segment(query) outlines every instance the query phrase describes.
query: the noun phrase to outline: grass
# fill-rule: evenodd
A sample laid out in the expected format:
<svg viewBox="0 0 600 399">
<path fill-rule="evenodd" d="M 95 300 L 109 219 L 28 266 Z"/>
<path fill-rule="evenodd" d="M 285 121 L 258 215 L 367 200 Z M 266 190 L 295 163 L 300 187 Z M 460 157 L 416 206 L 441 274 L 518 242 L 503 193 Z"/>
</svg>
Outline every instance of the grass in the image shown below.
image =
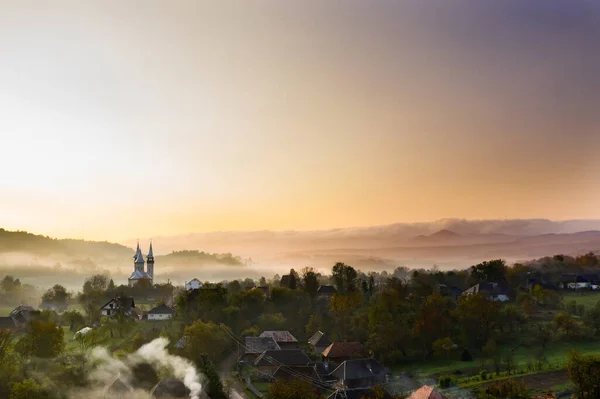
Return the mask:
<svg viewBox="0 0 600 399">
<path fill-rule="evenodd" d="M 583 291 L 581 292 L 565 292 L 563 298 L 563 302 L 565 305 L 572 301 L 576 301 L 577 305 L 583 305 L 586 309 L 590 309 L 594 307 L 600 300 L 600 292 Z"/>
<path fill-rule="evenodd" d="M 12 310 L 14 310 L 15 306 L 0 306 L 0 317 L 5 317 L 9 315 Z"/>
</svg>

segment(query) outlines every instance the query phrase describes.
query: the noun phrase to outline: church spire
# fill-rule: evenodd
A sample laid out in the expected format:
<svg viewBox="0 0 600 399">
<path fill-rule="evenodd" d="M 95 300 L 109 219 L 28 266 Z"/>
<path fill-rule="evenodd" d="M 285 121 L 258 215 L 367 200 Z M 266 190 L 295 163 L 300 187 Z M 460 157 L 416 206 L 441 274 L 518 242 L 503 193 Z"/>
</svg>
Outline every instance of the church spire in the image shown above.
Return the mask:
<svg viewBox="0 0 600 399">
<path fill-rule="evenodd" d="M 152 241 L 150 241 L 150 245 L 148 255 L 147 257 L 149 258 L 153 258 L 153 254 Z"/>
<path fill-rule="evenodd" d="M 134 260 L 136 260 L 138 256 L 138 253 L 140 253 L 139 239 L 137 241 L 137 246 L 136 251 L 133 257 Z"/>
</svg>

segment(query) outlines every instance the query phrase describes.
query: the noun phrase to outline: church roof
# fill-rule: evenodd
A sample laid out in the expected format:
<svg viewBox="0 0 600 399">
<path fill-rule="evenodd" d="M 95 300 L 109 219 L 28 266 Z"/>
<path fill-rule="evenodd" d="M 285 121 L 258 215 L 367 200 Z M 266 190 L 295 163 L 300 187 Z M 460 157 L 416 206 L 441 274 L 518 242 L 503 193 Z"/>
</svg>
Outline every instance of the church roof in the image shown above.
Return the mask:
<svg viewBox="0 0 600 399">
<path fill-rule="evenodd" d="M 129 280 L 150 279 L 152 279 L 146 272 L 138 270 L 135 270 L 131 275 L 129 278 Z"/>
<path fill-rule="evenodd" d="M 153 254 L 152 242 L 150 242 L 150 244 L 149 251 L 147 256 L 148 258 L 152 258 L 154 257 Z"/>
<path fill-rule="evenodd" d="M 140 251 L 138 247 L 138 252 L 136 256 L 135 263 L 144 263 L 144 259 L 141 250 Z"/>
</svg>

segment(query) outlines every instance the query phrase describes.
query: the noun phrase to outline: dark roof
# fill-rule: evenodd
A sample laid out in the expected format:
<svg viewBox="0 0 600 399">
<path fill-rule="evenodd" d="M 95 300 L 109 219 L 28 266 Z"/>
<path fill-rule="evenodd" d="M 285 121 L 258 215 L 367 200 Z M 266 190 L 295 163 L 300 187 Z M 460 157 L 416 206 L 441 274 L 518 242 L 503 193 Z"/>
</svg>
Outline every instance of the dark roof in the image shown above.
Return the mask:
<svg viewBox="0 0 600 399">
<path fill-rule="evenodd" d="M 10 313 L 10 317 L 15 317 L 21 315 L 22 315 L 25 321 L 29 319 L 30 317 L 30 313 L 36 310 L 31 306 L 25 305 L 21 305 L 17 307 Z"/>
<path fill-rule="evenodd" d="M 340 390 L 336 391 L 326 398 L 328 399 L 355 399 L 372 398 L 376 398 L 377 393 L 371 388 L 357 388 L 359 389 L 354 389 Z M 392 396 L 386 391 L 384 391 L 384 399 L 392 398 Z"/>
<path fill-rule="evenodd" d="M 173 378 L 168 378 L 161 381 L 152 389 L 151 393 L 153 397 L 157 399 L 166 398 L 170 399 L 173 398 L 188 398 L 190 394 L 190 391 L 181 380 Z"/>
<path fill-rule="evenodd" d="M 492 282 L 485 282 L 483 283 L 479 283 L 464 291 L 463 295 L 467 294 L 474 294 L 480 292 L 485 292 L 491 295 L 507 295 L 507 291 L 503 284 Z"/>
<path fill-rule="evenodd" d="M 0 330 L 3 329 L 12 329 L 16 328 L 16 325 L 14 320 L 12 317 L 8 316 L 9 317 L 0 317 Z"/>
<path fill-rule="evenodd" d="M 308 365 L 310 362 L 310 358 L 300 349 L 296 349 L 292 350 L 265 350 L 255 361 L 255 366 L 279 366 L 283 365 L 288 366 L 295 366 Z"/>
<path fill-rule="evenodd" d="M 262 353 L 267 350 L 279 350 L 281 349 L 272 337 L 245 337 L 245 354 L 258 354 Z"/>
<path fill-rule="evenodd" d="M 274 339 L 277 343 L 296 343 L 298 342 L 296 338 L 288 331 L 265 331 L 259 336 L 262 337 L 270 337 Z"/>
<path fill-rule="evenodd" d="M 317 290 L 317 294 L 335 294 L 337 291 L 335 287 L 331 285 L 321 285 Z"/>
<path fill-rule="evenodd" d="M 387 370 L 377 361 L 374 359 L 368 358 L 366 359 L 354 359 L 345 361 L 334 370 L 331 374 L 341 381 L 348 380 L 361 379 L 375 377 L 385 377 Z"/>
<path fill-rule="evenodd" d="M 335 369 L 335 365 L 333 363 L 325 362 L 319 362 L 321 361 L 312 363 L 314 368 L 316 372 L 319 376 L 321 380 L 326 381 L 335 380 L 335 378 L 330 375 L 333 370 Z"/>
<path fill-rule="evenodd" d="M 292 379 L 305 378 L 307 377 L 313 380 L 319 380 L 319 376 L 316 371 L 314 367 L 310 365 L 304 365 L 300 366 L 287 366 L 279 367 L 273 375 L 274 379 Z"/>
<path fill-rule="evenodd" d="M 174 312 L 174 310 L 168 306 L 164 304 L 162 304 L 160 305 L 155 307 L 147 312 L 149 314 L 173 314 Z"/>
<path fill-rule="evenodd" d="M 407 399 L 447 399 L 447 397 L 440 393 L 430 386 L 425 385 L 420 388 L 411 394 Z"/>
<path fill-rule="evenodd" d="M 570 273 L 566 274 L 561 274 L 560 281 L 564 283 L 589 283 L 587 282 L 594 283 L 599 282 L 600 280 L 597 274 L 583 274 Z"/>
<path fill-rule="evenodd" d="M 135 304 L 134 299 L 133 297 L 125 297 L 127 298 L 123 298 L 126 311 L 132 309 L 130 308 L 135 308 Z M 102 306 L 101 308 L 104 308 L 112 302 L 115 301 L 119 304 L 118 300 L 121 299 L 117 297 L 112 299 Z"/>
<path fill-rule="evenodd" d="M 122 380 L 118 376 L 111 385 L 107 387 L 106 392 L 117 393 L 129 392 L 133 391 L 133 388 L 128 384 Z"/>
<path fill-rule="evenodd" d="M 323 332 L 319 331 L 318 331 L 308 340 L 308 344 L 314 346 L 321 346 L 321 347 L 325 346 L 325 347 L 330 345 L 331 341 L 327 338 Z"/>
<path fill-rule="evenodd" d="M 355 357 L 360 357 L 364 355 L 366 351 L 362 345 L 358 342 L 334 342 L 325 349 L 322 353 L 323 356 L 330 358 Z"/>
</svg>

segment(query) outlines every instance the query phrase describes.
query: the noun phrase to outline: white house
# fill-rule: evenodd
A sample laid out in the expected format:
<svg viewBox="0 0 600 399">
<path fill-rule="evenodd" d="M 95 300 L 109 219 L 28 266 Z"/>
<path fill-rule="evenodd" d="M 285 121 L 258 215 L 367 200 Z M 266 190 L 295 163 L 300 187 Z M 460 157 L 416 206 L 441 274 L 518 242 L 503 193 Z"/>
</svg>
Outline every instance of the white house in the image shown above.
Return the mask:
<svg viewBox="0 0 600 399">
<path fill-rule="evenodd" d="M 189 291 L 201 288 L 203 284 L 196 278 L 195 278 L 190 281 L 186 283 L 186 290 Z"/>
<path fill-rule="evenodd" d="M 149 320 L 166 320 L 171 319 L 174 313 L 174 310 L 166 305 L 162 304 L 152 309 L 147 313 L 148 319 Z"/>
<path fill-rule="evenodd" d="M 466 296 L 479 293 L 479 292 L 487 294 L 489 300 L 497 302 L 505 302 L 509 300 L 509 297 L 507 292 L 503 285 L 493 282 L 491 283 L 487 282 L 477 284 L 470 288 L 464 291 L 462 295 Z"/>
<path fill-rule="evenodd" d="M 131 316 L 138 317 L 134 310 L 135 306 L 134 298 L 130 297 L 125 297 L 123 298 L 115 297 L 108 302 L 100 308 L 102 316 L 107 316 L 109 317 L 117 315 L 123 305 L 123 314 L 127 316 Z"/>
</svg>

